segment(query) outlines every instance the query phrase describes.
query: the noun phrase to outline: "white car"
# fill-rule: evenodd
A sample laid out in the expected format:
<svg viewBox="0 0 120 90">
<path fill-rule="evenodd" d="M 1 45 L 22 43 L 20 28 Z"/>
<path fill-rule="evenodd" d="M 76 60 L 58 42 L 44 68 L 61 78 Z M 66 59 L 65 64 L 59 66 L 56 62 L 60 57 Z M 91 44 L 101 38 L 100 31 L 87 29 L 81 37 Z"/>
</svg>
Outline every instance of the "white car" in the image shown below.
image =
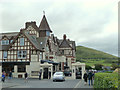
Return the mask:
<svg viewBox="0 0 120 90">
<path fill-rule="evenodd" d="M 53 78 L 53 82 L 58 80 L 63 81 L 65 81 L 64 73 L 62 72 L 56 72 L 55 74 L 54 72 Z"/>
</svg>

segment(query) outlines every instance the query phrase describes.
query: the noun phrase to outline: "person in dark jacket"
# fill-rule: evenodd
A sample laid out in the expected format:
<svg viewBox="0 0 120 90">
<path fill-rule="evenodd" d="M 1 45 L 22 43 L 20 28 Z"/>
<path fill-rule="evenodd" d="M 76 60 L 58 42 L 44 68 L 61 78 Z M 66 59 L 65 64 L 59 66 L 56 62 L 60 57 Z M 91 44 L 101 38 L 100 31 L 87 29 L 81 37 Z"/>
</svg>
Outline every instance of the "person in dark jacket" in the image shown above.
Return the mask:
<svg viewBox="0 0 120 90">
<path fill-rule="evenodd" d="M 89 85 L 90 87 L 90 81 L 92 86 L 93 84 L 92 78 L 93 80 L 93 74 L 91 70 L 90 70 L 88 74 Z"/>
<path fill-rule="evenodd" d="M 10 71 L 8 76 L 10 76 L 7 78 L 12 79 L 12 71 Z"/>
<path fill-rule="evenodd" d="M 39 80 L 41 80 L 41 76 L 42 72 L 40 70 L 39 75 Z"/>
<path fill-rule="evenodd" d="M 25 78 L 25 82 L 29 82 L 27 81 L 28 77 L 28 75 L 27 71 L 24 75 Z"/>
<path fill-rule="evenodd" d="M 83 77 L 85 82 L 85 86 L 87 83 L 88 73 L 87 75 L 86 71 Z"/>
</svg>

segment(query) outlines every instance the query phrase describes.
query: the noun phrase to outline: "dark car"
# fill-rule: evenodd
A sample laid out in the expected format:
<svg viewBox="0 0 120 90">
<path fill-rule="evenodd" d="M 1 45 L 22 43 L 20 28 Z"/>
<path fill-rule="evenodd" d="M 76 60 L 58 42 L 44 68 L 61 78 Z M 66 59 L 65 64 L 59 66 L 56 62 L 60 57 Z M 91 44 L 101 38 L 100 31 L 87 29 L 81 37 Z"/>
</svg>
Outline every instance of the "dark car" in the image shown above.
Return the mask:
<svg viewBox="0 0 120 90">
<path fill-rule="evenodd" d="M 82 75 L 82 73 L 80 72 L 76 72 L 76 79 L 81 79 Z"/>
<path fill-rule="evenodd" d="M 71 72 L 69 71 L 64 71 L 64 75 L 67 76 L 71 76 Z"/>
</svg>

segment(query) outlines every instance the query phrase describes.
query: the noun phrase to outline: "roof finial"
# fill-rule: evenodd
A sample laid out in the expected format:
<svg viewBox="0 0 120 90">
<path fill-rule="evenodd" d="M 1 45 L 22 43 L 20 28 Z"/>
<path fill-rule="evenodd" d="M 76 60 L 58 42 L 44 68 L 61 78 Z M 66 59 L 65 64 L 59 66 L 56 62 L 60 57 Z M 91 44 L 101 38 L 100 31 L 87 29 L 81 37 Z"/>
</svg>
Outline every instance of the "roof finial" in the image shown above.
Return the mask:
<svg viewBox="0 0 120 90">
<path fill-rule="evenodd" d="M 45 15 L 45 11 L 43 11 L 43 15 Z"/>
</svg>

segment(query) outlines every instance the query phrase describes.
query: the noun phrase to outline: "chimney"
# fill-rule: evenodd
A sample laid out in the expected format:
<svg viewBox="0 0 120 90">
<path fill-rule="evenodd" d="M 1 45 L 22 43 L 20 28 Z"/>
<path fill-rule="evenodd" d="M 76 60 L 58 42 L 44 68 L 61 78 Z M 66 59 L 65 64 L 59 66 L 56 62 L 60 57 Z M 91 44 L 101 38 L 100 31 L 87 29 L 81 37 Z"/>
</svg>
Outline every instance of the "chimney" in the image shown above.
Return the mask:
<svg viewBox="0 0 120 90">
<path fill-rule="evenodd" d="M 35 21 L 31 21 L 32 26 L 33 25 L 36 25 L 36 22 Z"/>
<path fill-rule="evenodd" d="M 29 25 L 30 27 L 31 22 L 27 22 L 25 23 L 25 27 L 26 29 Z"/>
<path fill-rule="evenodd" d="M 26 22 L 25 24 L 25 28 L 29 27 L 31 25 L 36 25 L 36 22 L 34 21 L 30 21 L 32 22 Z"/>
<path fill-rule="evenodd" d="M 63 37 L 64 40 L 66 40 L 66 34 L 64 34 Z"/>
</svg>

